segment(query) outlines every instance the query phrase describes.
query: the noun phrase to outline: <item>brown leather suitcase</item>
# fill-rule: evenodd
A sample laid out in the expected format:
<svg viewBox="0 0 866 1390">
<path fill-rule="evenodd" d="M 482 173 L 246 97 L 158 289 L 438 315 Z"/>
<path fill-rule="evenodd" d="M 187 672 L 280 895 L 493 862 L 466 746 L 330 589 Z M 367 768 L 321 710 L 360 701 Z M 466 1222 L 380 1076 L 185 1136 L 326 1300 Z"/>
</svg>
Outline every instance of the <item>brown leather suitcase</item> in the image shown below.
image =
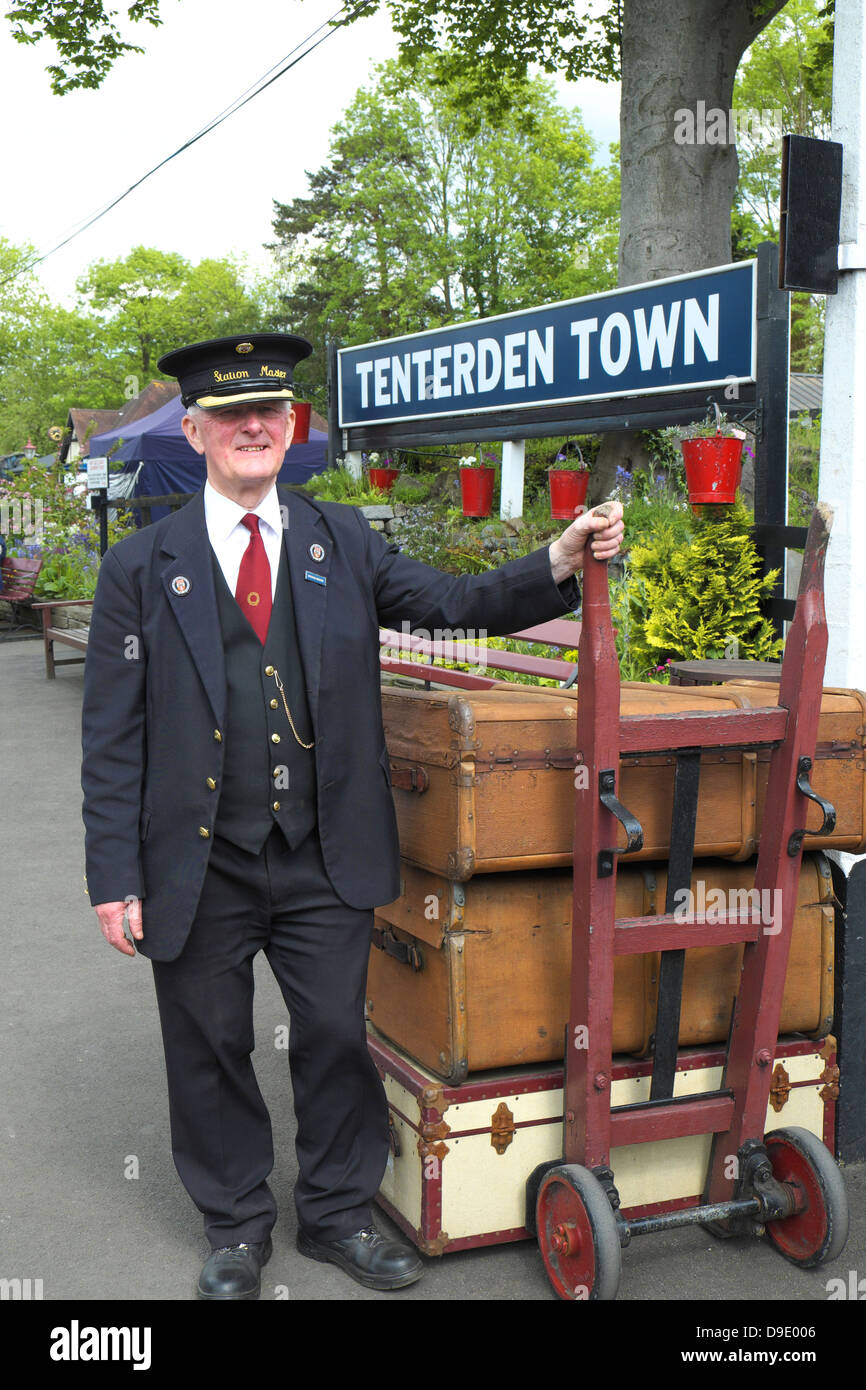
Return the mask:
<svg viewBox="0 0 866 1390">
<path fill-rule="evenodd" d="M 478 691 L 421 690 L 382 686 L 384 722 L 402 856 L 417 865 L 462 882 L 479 873 L 570 866 L 572 859 L 575 809 L 576 747 L 576 694 L 572 691 L 515 686 Z M 860 691 L 824 691 L 812 787 L 837 807 L 837 824 L 832 836 L 805 838 L 805 848 L 866 851 L 866 780 L 864 774 L 866 699 Z M 766 752 L 720 750 L 703 754 L 700 790 L 694 856 L 750 859 L 757 851 L 768 762 Z M 635 859 L 662 860 L 668 856 L 675 758 L 665 754 L 628 756 L 622 760 L 617 797 L 642 825 L 645 844 Z M 621 692 L 621 714 L 772 706 L 776 688 L 758 683 L 696 688 L 624 683 Z M 810 804 L 807 828 L 822 824 L 819 808 Z"/>
<path fill-rule="evenodd" d="M 818 741 L 811 783 L 815 791 L 834 806 L 837 820 L 832 836 L 805 837 L 805 848 L 844 850 L 861 854 L 866 846 L 866 715 L 866 694 L 856 689 L 824 687 L 819 722 Z M 772 707 L 778 700 L 778 686 L 758 681 L 748 682 L 729 682 L 716 687 L 702 687 L 702 693 L 711 699 L 715 693 L 724 701 L 733 697 L 744 707 L 761 708 Z M 756 831 L 759 838 L 763 819 L 770 753 L 766 748 L 756 753 Z M 807 827 L 821 825 L 820 811 L 814 805 L 809 808 Z"/>
<path fill-rule="evenodd" d="M 572 873 L 558 870 L 481 875 L 463 885 L 403 862 L 401 898 L 377 910 L 369 968 L 367 1010 L 374 1028 L 435 1073 L 458 1085 L 471 1072 L 561 1059 L 570 1001 Z M 821 1036 L 833 1026 L 834 900 L 829 863 L 822 854 L 804 855 L 779 1032 Z M 726 1040 L 743 947 L 727 945 L 687 951 L 680 1030 L 680 1045 L 703 1045 Z M 660 955 L 618 956 L 615 963 L 614 1051 L 647 1055 L 655 1023 Z M 617 876 L 617 917 L 665 911 L 666 864 L 620 865 Z M 710 912 L 730 900 L 728 895 L 753 887 L 755 864 L 708 861 L 697 865 L 692 880 L 696 906 Z M 769 922 L 773 904 L 755 904 Z"/>
</svg>

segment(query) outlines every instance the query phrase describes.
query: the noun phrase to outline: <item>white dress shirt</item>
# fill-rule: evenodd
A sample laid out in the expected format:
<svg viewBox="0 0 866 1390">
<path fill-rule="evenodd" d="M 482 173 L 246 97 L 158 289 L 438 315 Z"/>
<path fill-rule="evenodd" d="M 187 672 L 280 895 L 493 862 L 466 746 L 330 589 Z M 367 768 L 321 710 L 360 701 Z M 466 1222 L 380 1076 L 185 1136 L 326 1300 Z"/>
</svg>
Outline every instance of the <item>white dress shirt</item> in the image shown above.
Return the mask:
<svg viewBox="0 0 866 1390">
<path fill-rule="evenodd" d="M 204 488 L 205 519 L 210 542 L 231 593 L 235 595 L 241 561 L 250 539 L 250 531 L 241 523 L 248 510 L 215 490 L 208 480 Z M 255 509 L 251 509 L 259 518 L 261 535 L 271 569 L 271 593 L 274 600 L 283 539 L 283 522 L 275 484 Z"/>
</svg>

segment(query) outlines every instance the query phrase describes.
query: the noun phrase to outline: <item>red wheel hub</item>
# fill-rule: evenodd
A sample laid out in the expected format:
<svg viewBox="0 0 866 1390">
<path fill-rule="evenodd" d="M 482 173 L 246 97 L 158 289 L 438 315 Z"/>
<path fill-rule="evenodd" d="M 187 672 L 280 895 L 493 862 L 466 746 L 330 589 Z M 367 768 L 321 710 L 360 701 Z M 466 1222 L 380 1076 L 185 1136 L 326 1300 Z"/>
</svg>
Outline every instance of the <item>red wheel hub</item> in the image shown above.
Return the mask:
<svg viewBox="0 0 866 1390">
<path fill-rule="evenodd" d="M 596 1268 L 592 1228 L 584 1204 L 575 1189 L 556 1175 L 545 1180 L 541 1189 L 538 1212 L 538 1232 L 539 1244 L 551 1284 L 560 1298 L 571 1300 L 589 1298 L 596 1279 Z"/>
<path fill-rule="evenodd" d="M 793 1215 L 767 1223 L 766 1229 L 769 1237 L 782 1253 L 798 1263 L 804 1262 L 822 1247 L 828 1235 L 828 1218 L 823 1191 L 814 1168 L 806 1156 L 794 1144 L 782 1137 L 767 1136 L 766 1146 L 775 1179 L 790 1188 L 795 1209 Z"/>
</svg>

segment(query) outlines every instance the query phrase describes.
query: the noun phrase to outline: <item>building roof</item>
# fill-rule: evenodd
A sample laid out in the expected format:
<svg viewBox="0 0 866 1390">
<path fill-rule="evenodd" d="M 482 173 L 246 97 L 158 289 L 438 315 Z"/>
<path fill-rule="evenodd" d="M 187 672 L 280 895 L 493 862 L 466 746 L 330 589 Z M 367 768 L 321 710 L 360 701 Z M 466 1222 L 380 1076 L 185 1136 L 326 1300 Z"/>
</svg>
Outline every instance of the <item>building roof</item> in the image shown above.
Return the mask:
<svg viewBox="0 0 866 1390">
<path fill-rule="evenodd" d="M 113 427 L 118 415 L 117 409 L 100 409 L 90 410 L 78 408 L 70 408 L 67 421 L 67 429 L 60 450 L 61 462 L 66 460 L 70 444 L 74 441 L 78 443 L 81 457 L 87 457 L 89 450 L 89 439 L 93 436 Z"/>
<path fill-rule="evenodd" d="M 812 415 L 821 412 L 822 406 L 823 375 L 819 374 L 811 374 L 791 373 L 789 381 L 789 415 L 796 416 L 807 410 Z"/>
<path fill-rule="evenodd" d="M 116 414 L 113 424 L 107 428 L 116 428 L 140 419 L 154 412 L 179 394 L 180 389 L 178 381 L 162 381 L 152 380 L 140 394 L 127 402 Z"/>
<path fill-rule="evenodd" d="M 178 382 L 152 380 L 144 390 L 119 408 L 95 409 L 69 408 L 66 431 L 60 449 L 60 460 L 65 463 L 72 441 L 79 444 L 79 456 L 83 459 L 89 456 L 89 441 L 92 437 L 145 417 L 158 409 L 179 393 Z"/>
</svg>

